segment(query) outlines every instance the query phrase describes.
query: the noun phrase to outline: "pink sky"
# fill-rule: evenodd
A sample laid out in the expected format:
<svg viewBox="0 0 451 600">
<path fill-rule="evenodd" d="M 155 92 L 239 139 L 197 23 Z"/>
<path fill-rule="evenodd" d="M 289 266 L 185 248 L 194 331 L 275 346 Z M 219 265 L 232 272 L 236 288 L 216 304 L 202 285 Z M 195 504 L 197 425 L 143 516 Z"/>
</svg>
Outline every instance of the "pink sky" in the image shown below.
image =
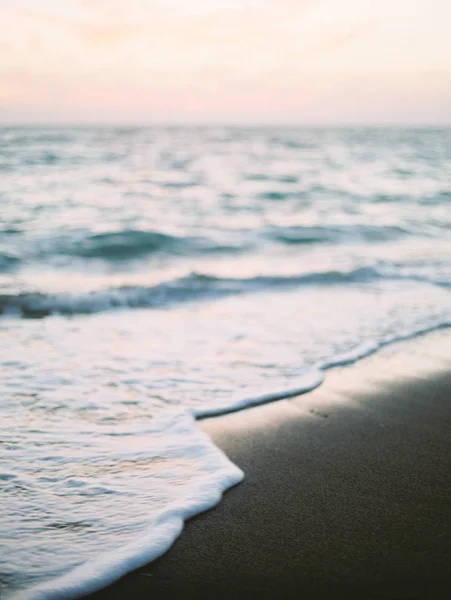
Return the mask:
<svg viewBox="0 0 451 600">
<path fill-rule="evenodd" d="M 342 124 L 350 123 L 451 124 L 451 1 L 443 0 L 63 0 L 0 0 L 0 122 L 172 122 Z"/>
</svg>

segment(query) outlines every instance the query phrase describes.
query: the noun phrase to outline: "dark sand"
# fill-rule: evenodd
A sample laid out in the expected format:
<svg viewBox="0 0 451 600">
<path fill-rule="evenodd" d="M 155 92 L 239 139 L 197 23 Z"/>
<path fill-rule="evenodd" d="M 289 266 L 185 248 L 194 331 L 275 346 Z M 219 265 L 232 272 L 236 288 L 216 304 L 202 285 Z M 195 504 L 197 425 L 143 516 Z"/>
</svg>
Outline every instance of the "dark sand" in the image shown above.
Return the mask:
<svg viewBox="0 0 451 600">
<path fill-rule="evenodd" d="M 189 521 L 177 542 L 162 558 L 132 573 L 105 590 L 89 597 L 93 600 L 174 598 L 179 599 L 257 598 L 400 599 L 451 598 L 451 335 L 445 331 L 392 347 L 353 366 L 329 372 L 324 386 L 304 396 L 201 422 L 201 426 L 246 474 L 246 480 L 227 493 L 219 506 Z"/>
</svg>

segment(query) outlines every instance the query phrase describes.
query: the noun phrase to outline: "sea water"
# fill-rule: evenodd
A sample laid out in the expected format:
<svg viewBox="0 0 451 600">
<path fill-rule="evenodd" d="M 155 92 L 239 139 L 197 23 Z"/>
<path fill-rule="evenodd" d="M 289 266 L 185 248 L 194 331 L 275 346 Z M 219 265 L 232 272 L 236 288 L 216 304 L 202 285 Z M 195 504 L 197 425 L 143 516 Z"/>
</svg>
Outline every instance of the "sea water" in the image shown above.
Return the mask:
<svg viewBox="0 0 451 600">
<path fill-rule="evenodd" d="M 320 385 L 328 367 L 352 362 L 386 344 L 451 324 L 451 129 L 391 129 L 12 127 L 0 129 L 0 596 L 32 599 L 72 598 L 103 586 L 163 553 L 180 533 L 185 519 L 216 504 L 225 489 L 241 481 L 243 474 L 196 426 L 195 419 L 298 393 Z"/>
</svg>

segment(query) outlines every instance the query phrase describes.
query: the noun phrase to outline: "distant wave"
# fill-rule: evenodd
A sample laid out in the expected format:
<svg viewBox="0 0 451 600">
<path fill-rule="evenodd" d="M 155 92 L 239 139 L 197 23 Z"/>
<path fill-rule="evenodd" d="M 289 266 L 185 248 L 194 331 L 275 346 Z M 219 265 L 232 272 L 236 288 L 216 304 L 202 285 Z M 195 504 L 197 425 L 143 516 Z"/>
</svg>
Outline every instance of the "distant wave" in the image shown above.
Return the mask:
<svg viewBox="0 0 451 600">
<path fill-rule="evenodd" d="M 132 258 L 144 254 L 149 254 L 166 250 L 175 249 L 183 244 L 183 239 L 161 233 L 150 231 L 128 230 L 97 234 L 91 235 L 73 244 L 67 244 L 65 250 L 67 254 L 91 258 L 110 258 L 114 259 L 127 258 Z"/>
<path fill-rule="evenodd" d="M 20 259 L 13 255 L 6 253 L 0 253 L 0 272 L 7 272 L 17 267 L 20 263 Z"/>
<path fill-rule="evenodd" d="M 291 194 L 279 191 L 267 191 L 262 193 L 257 196 L 261 199 L 272 200 L 276 201 L 283 200 L 287 199 L 291 197 Z"/>
<path fill-rule="evenodd" d="M 293 288 L 304 285 L 336 285 L 354 283 L 363 283 L 385 279 L 418 281 L 442 286 L 451 287 L 451 282 L 436 280 L 422 276 L 398 274 L 391 272 L 385 272 L 373 267 L 363 267 L 348 271 L 331 271 L 307 273 L 291 276 L 260 276 L 248 278 L 223 278 L 205 274 L 193 273 L 185 277 L 163 282 L 154 286 L 125 286 L 80 294 L 69 293 L 47 294 L 36 292 L 0 295 L 0 314 L 33 318 L 40 318 L 55 314 L 71 315 L 96 313 L 119 308 L 155 308 L 168 307 L 185 302 L 199 301 L 266 290 L 274 288 Z"/>
<path fill-rule="evenodd" d="M 0 253 L 0 272 L 6 272 L 35 261 L 57 261 L 60 265 L 64 257 L 77 259 L 100 260 L 109 263 L 136 260 L 156 255 L 175 256 L 188 256 L 222 254 L 237 254 L 262 247 L 269 242 L 287 246 L 325 244 L 346 244 L 390 241 L 409 234 L 408 230 L 398 226 L 360 225 L 336 226 L 317 225 L 309 226 L 305 225 L 282 226 L 272 225 L 253 230 L 245 229 L 233 231 L 233 244 L 221 239 L 225 232 L 213 232 L 213 236 L 176 235 L 154 230 L 127 229 L 97 233 L 80 230 L 67 231 L 62 235 L 30 239 L 19 230 L 11 228 L 3 232 L 17 234 L 14 241 L 13 252 Z"/>
<path fill-rule="evenodd" d="M 209 237 L 193 236 L 177 236 L 155 231 L 130 229 L 126 230 L 87 235 L 79 238 L 67 236 L 57 241 L 51 251 L 66 255 L 84 258 L 99 258 L 110 261 L 132 259 L 155 254 L 166 254 L 170 255 L 225 252 L 234 253 L 249 249 L 249 230 L 242 230 L 242 240 L 238 240 L 236 245 L 223 244 Z M 255 231 L 256 240 L 277 242 L 285 245 L 327 243 L 351 243 L 355 241 L 381 241 L 390 240 L 407 233 L 402 227 L 361 225 L 351 226 L 300 226 L 279 226 L 265 227 Z"/>
<path fill-rule="evenodd" d="M 318 243 L 349 243 L 363 241 L 369 242 L 386 241 L 392 240 L 407 234 L 407 230 L 399 226 L 353 225 L 348 226 L 297 226 L 273 227 L 267 230 L 267 236 L 271 239 L 288 245 Z"/>
<path fill-rule="evenodd" d="M 115 232 L 108 232 L 77 237 L 68 235 L 63 238 L 43 243 L 41 250 L 38 243 L 37 254 L 45 254 L 50 257 L 54 254 L 92 259 L 101 259 L 108 261 L 130 260 L 157 254 L 166 254 L 170 255 L 229 252 L 233 253 L 241 250 L 241 247 L 219 243 L 212 239 L 204 237 L 171 235 L 157 231 L 128 229 Z"/>
</svg>

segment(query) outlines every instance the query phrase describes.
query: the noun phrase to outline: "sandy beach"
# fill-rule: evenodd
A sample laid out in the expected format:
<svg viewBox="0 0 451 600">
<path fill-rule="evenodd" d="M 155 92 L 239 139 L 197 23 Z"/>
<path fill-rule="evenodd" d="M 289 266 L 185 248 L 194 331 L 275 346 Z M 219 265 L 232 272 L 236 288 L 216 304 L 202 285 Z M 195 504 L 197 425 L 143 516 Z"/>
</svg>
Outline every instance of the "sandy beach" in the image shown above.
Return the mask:
<svg viewBox="0 0 451 600">
<path fill-rule="evenodd" d="M 179 539 L 165 556 L 90 597 L 97 600 L 132 598 L 377 598 L 404 599 L 449 598 L 451 593 L 451 461 L 451 338 L 449 330 L 390 347 L 355 365 L 330 371 L 322 388 L 299 397 L 204 421 L 199 424 L 246 474 L 245 481 L 227 493 L 218 507 L 189 521 Z"/>
</svg>

